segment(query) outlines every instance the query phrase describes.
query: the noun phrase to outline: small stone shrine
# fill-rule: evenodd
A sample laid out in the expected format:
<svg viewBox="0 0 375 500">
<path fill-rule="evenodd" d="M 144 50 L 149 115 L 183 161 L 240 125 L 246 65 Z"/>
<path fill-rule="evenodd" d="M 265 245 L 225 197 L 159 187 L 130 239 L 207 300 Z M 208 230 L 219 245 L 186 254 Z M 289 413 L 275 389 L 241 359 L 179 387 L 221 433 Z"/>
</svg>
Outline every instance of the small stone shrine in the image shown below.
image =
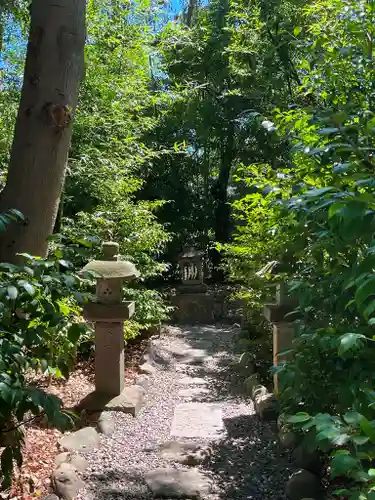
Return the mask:
<svg viewBox="0 0 375 500">
<path fill-rule="evenodd" d="M 203 252 L 198 251 L 192 246 L 185 246 L 182 253 L 179 255 L 178 262 L 180 270 L 182 283 L 178 286 L 176 295 L 172 296 L 172 303 L 176 308 L 174 315 L 174 320 L 178 323 L 184 324 L 207 323 L 212 323 L 214 319 L 214 299 L 207 291 L 207 286 L 204 282 L 203 263 Z"/>
</svg>

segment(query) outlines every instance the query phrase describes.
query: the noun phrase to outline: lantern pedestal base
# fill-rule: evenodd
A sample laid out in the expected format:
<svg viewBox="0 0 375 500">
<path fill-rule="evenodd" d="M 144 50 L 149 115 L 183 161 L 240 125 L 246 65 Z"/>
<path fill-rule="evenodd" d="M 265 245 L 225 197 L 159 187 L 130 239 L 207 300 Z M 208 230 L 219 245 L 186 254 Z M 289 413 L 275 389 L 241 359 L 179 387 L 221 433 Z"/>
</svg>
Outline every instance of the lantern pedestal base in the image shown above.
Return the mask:
<svg viewBox="0 0 375 500">
<path fill-rule="evenodd" d="M 113 396 L 95 391 L 91 393 L 80 402 L 76 408 L 77 412 L 85 411 L 89 414 L 105 411 L 117 411 L 130 414 L 136 416 L 144 404 L 145 392 L 144 388 L 136 385 L 125 388 L 118 396 Z"/>
<path fill-rule="evenodd" d="M 209 324 L 214 322 L 214 309 L 215 301 L 212 295 L 204 293 L 181 293 L 172 297 L 172 303 L 176 308 L 173 314 L 173 319 L 176 323 L 183 324 Z"/>
<path fill-rule="evenodd" d="M 177 291 L 180 294 L 204 294 L 207 292 L 208 288 L 206 284 L 202 283 L 197 283 L 199 284 L 183 284 L 178 286 Z"/>
</svg>

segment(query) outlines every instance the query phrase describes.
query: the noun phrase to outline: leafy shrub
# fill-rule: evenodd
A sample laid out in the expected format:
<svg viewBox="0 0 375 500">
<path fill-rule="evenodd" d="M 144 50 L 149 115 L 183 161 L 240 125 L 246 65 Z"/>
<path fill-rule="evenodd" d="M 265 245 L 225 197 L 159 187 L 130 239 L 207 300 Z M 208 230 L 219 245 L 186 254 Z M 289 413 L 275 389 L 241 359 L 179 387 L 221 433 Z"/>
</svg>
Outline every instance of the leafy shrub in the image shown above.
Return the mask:
<svg viewBox="0 0 375 500">
<path fill-rule="evenodd" d="M 43 259 L 24 254 L 25 265 L 0 264 L 0 445 L 5 446 L 1 456 L 1 472 L 4 488 L 10 485 L 14 459 L 20 467 L 22 460 L 21 450 L 23 434 L 20 430 L 23 422 L 34 416 L 45 414 L 51 424 L 63 428 L 69 425 L 70 417 L 61 407 L 61 402 L 55 397 L 29 384 L 27 375 L 32 371 L 40 371 L 47 375 L 58 377 L 66 377 L 75 360 L 80 339 L 87 333 L 88 326 L 81 319 L 81 305 L 88 295 L 82 291 L 83 280 L 76 275 L 70 263 L 60 258 Z"/>
</svg>

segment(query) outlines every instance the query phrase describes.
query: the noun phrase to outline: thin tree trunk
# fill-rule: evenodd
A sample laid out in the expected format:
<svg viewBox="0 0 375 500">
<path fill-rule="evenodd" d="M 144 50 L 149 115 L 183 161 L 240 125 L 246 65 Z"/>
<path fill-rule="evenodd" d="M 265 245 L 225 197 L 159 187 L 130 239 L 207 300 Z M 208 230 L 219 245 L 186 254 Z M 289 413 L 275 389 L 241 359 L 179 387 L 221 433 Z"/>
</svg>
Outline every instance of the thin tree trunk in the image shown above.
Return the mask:
<svg viewBox="0 0 375 500">
<path fill-rule="evenodd" d="M 228 126 L 228 133 L 226 139 L 221 155 L 220 169 L 218 178 L 213 189 L 213 196 L 215 207 L 215 241 L 222 243 L 228 243 L 230 236 L 230 216 L 231 210 L 228 204 L 228 198 L 227 193 L 230 174 L 235 152 L 234 149 L 234 125 L 231 121 Z M 214 270 L 213 277 L 215 281 L 221 281 L 224 277 L 223 273 L 219 268 L 221 257 L 220 253 L 215 250 L 212 257 Z"/>
<path fill-rule="evenodd" d="M 31 23 L 23 85 L 10 160 L 7 182 L 1 197 L 0 210 L 15 208 L 22 212 L 25 218 L 25 224 L 11 226 L 2 236 L 0 242 L 0 261 L 16 261 L 15 253 L 22 252 L 45 256 L 47 251 L 47 237 L 52 233 L 58 209 L 61 192 L 63 185 L 71 136 L 73 115 L 76 108 L 79 84 L 83 75 L 85 34 L 85 0 L 33 0 L 31 8 Z"/>
<path fill-rule="evenodd" d="M 186 15 L 186 25 L 190 27 L 192 27 L 193 23 L 193 17 L 195 13 L 197 6 L 197 0 L 189 0 Z"/>
</svg>

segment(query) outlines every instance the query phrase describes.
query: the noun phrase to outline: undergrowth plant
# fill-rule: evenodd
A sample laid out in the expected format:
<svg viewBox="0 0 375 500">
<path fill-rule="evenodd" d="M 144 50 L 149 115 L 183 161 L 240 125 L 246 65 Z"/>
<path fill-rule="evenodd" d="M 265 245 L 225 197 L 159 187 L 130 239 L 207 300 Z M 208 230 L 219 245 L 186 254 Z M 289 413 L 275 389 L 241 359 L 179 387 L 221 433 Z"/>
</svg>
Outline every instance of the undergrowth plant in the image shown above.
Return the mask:
<svg viewBox="0 0 375 500">
<path fill-rule="evenodd" d="M 78 276 L 72 264 L 64 259 L 60 248 L 45 259 L 23 254 L 24 265 L 0 263 L 0 444 L 3 448 L 1 455 L 1 477 L 4 488 L 10 487 L 14 463 L 22 466 L 23 423 L 44 414 L 51 425 L 64 429 L 71 424 L 71 415 L 61 407 L 61 400 L 30 383 L 32 372 L 41 372 L 49 377 L 67 378 L 70 370 L 74 365 L 80 343 L 88 333 L 89 327 L 83 320 L 81 306 L 88 297 L 85 279 Z"/>
</svg>

